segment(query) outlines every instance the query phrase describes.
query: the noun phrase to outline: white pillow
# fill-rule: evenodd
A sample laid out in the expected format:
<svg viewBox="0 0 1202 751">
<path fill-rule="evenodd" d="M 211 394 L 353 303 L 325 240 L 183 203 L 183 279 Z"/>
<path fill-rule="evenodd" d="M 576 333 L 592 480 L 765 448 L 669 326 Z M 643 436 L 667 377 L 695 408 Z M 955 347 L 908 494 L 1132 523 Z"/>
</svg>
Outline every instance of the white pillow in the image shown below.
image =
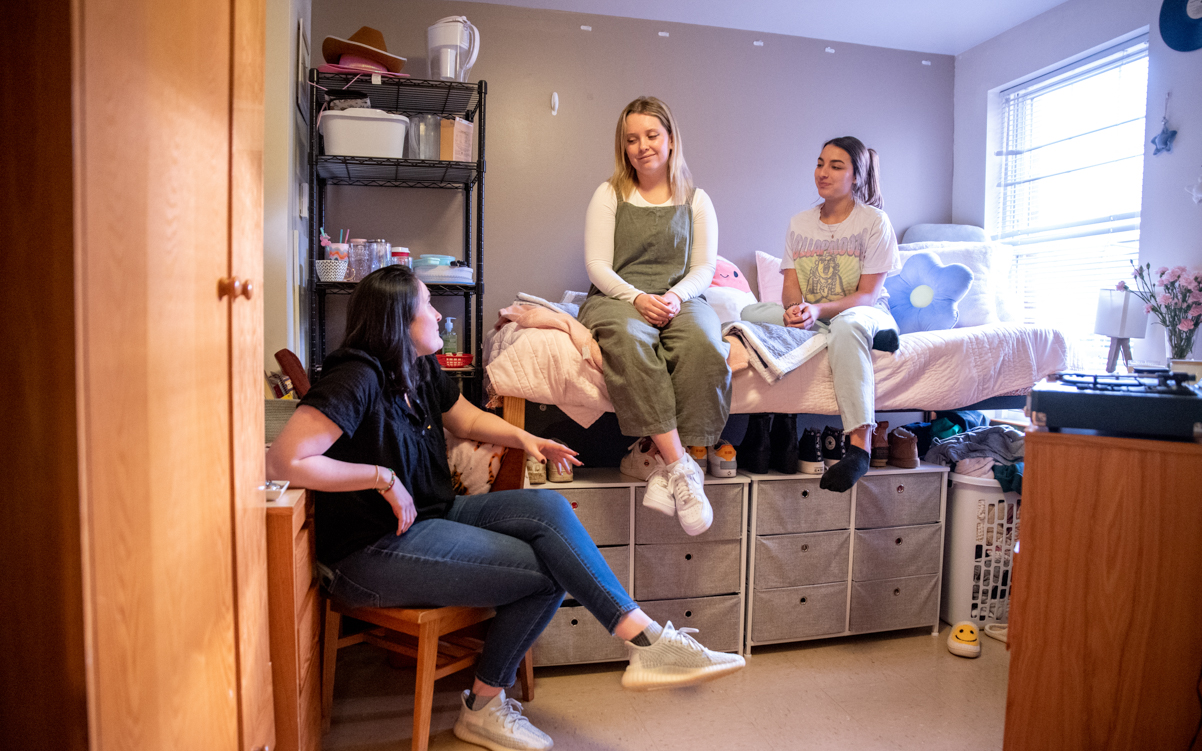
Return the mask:
<svg viewBox="0 0 1202 751">
<path fill-rule="evenodd" d="M 782 305 L 783 277 L 781 273 L 781 258 L 756 250 L 756 261 L 760 302 L 774 302 Z"/>
<path fill-rule="evenodd" d="M 710 305 L 718 315 L 722 323 L 741 320 L 741 312 L 743 308 L 757 302 L 753 293 L 727 287 L 719 287 L 711 286 L 705 290 L 704 296 Z"/>
<path fill-rule="evenodd" d="M 974 280 L 964 298 L 958 303 L 959 317 L 957 328 L 1016 320 L 1018 308 L 1015 303 L 1012 278 L 1013 254 L 1009 246 L 998 243 L 938 242 L 922 242 L 900 245 L 899 250 L 902 264 L 918 251 L 934 252 L 943 264 L 959 263 L 965 265 L 973 272 Z"/>
</svg>

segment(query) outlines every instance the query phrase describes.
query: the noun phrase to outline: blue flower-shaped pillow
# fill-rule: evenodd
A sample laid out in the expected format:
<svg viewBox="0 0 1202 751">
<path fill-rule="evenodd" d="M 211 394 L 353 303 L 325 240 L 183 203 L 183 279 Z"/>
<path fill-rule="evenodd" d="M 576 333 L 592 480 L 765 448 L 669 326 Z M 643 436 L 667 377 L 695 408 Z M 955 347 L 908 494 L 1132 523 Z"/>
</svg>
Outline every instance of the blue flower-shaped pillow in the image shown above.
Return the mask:
<svg viewBox="0 0 1202 751">
<path fill-rule="evenodd" d="M 889 293 L 889 306 L 902 334 L 932 330 L 951 329 L 956 325 L 959 315 L 956 305 L 966 294 L 973 281 L 973 273 L 967 266 L 960 264 L 941 265 L 935 253 L 919 252 L 908 258 L 899 274 L 886 278 L 885 286 Z"/>
</svg>

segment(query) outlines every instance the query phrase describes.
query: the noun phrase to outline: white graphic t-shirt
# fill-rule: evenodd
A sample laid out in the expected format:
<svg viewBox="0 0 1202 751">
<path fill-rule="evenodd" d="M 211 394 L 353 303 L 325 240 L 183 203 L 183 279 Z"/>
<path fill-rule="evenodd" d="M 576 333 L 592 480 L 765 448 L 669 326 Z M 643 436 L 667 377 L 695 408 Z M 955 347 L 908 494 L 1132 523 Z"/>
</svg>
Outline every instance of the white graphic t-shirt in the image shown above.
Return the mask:
<svg viewBox="0 0 1202 751">
<path fill-rule="evenodd" d="M 795 270 L 804 299 L 809 303 L 832 302 L 856 291 L 861 274 L 887 273 L 899 267 L 899 257 L 895 233 L 885 212 L 872 206 L 857 202 L 851 213 L 842 223 L 824 225 L 820 220 L 820 206 L 801 212 L 791 218 L 781 265 L 782 273 L 791 268 Z M 887 292 L 883 286 L 878 300 L 887 299 Z"/>
</svg>

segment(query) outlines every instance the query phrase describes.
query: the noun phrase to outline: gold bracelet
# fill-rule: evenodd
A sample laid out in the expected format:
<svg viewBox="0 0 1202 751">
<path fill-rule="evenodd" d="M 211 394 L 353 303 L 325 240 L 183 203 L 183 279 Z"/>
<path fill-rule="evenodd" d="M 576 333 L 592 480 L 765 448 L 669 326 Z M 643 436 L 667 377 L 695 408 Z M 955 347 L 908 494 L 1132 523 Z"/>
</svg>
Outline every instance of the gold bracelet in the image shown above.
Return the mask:
<svg viewBox="0 0 1202 751">
<path fill-rule="evenodd" d="M 373 484 L 373 489 L 379 489 L 380 477 L 380 469 L 379 465 L 374 465 L 374 469 L 375 473 Z"/>
</svg>

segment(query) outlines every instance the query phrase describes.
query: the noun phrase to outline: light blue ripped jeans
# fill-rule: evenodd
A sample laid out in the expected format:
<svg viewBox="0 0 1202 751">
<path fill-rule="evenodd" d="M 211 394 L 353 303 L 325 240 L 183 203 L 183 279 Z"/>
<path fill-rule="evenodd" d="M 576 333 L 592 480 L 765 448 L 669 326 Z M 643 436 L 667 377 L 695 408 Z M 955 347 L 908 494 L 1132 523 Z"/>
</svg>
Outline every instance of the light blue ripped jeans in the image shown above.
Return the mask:
<svg viewBox="0 0 1202 751">
<path fill-rule="evenodd" d="M 872 359 L 872 346 L 875 335 L 880 331 L 888 329 L 897 330 L 898 326 L 888 309 L 887 299 L 881 299 L 873 306 L 856 306 L 843 311 L 828 321 L 818 320 L 813 330 L 828 334 L 827 350 L 833 376 L 836 401 L 839 408 L 844 431 L 850 431 L 863 426 L 875 427 L 875 383 Z M 744 308 L 741 313 L 742 320 L 783 325 L 784 307 L 777 303 L 758 303 Z"/>
</svg>

